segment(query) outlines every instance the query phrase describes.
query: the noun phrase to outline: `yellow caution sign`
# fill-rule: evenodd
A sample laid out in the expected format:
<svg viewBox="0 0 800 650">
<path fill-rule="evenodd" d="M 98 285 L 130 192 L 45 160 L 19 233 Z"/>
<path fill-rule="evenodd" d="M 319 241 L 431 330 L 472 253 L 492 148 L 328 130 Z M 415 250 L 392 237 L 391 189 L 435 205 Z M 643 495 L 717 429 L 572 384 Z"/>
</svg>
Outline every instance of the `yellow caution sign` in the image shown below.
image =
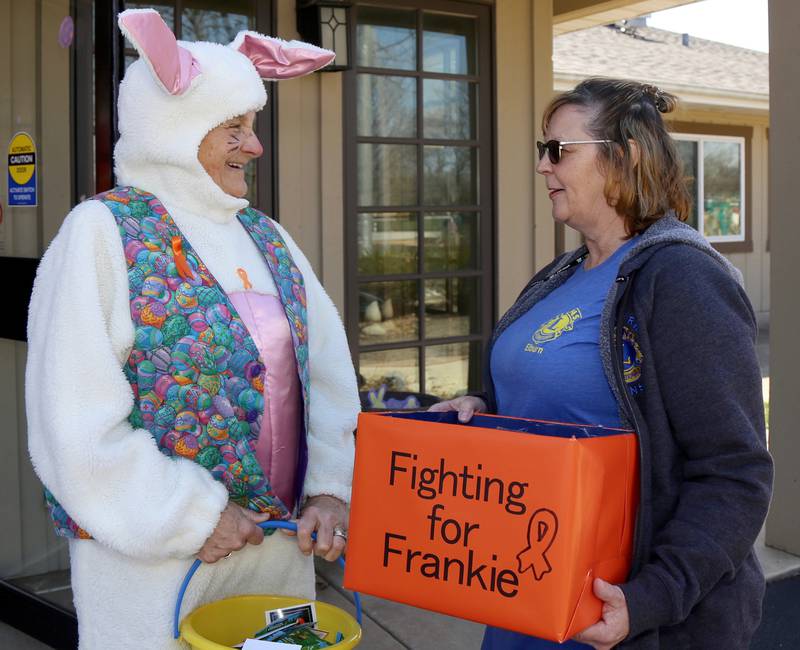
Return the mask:
<svg viewBox="0 0 800 650">
<path fill-rule="evenodd" d="M 13 136 L 8 148 L 8 206 L 37 206 L 36 146 L 30 135 L 24 132 L 19 132 Z"/>
</svg>

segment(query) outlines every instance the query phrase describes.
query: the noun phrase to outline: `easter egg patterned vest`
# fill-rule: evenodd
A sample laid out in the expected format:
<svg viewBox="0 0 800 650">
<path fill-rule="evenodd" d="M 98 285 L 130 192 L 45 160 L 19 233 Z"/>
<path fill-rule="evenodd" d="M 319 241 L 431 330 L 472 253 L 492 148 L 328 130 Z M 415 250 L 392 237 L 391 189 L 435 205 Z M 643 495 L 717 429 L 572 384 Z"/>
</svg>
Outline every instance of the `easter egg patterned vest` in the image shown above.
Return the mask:
<svg viewBox="0 0 800 650">
<path fill-rule="evenodd" d="M 136 333 L 133 348 L 123 369 L 133 391 L 134 407 L 128 419 L 132 426 L 148 430 L 165 456 L 189 458 L 206 468 L 214 478 L 225 485 L 233 502 L 258 512 L 269 512 L 273 519 L 287 519 L 291 514 L 274 492 L 254 454 L 264 409 L 265 365 L 250 334 L 226 294 L 155 196 L 132 187 L 119 187 L 97 196 L 114 215 L 122 238 L 128 270 L 130 309 Z M 309 374 L 306 297 L 303 279 L 275 225 L 262 213 L 249 207 L 236 215 L 261 252 L 272 275 L 290 327 L 304 403 L 304 426 L 307 431 L 309 407 Z M 84 531 L 46 490 L 46 497 L 57 535 L 89 539 L 91 531 Z M 296 485 L 302 485 L 307 457 L 304 432 L 301 436 Z"/>
</svg>

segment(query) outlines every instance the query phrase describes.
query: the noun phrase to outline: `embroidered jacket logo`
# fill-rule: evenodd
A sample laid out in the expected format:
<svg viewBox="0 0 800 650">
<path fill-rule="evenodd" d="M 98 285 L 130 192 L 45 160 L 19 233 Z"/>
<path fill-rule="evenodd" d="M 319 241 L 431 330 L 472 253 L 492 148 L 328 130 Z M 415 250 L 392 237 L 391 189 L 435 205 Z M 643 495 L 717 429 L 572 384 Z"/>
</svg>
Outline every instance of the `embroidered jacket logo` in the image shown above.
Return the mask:
<svg viewBox="0 0 800 650">
<path fill-rule="evenodd" d="M 640 379 L 643 356 L 639 345 L 631 328 L 626 325 L 622 329 L 623 365 L 623 373 L 626 384 L 634 383 Z"/>
</svg>

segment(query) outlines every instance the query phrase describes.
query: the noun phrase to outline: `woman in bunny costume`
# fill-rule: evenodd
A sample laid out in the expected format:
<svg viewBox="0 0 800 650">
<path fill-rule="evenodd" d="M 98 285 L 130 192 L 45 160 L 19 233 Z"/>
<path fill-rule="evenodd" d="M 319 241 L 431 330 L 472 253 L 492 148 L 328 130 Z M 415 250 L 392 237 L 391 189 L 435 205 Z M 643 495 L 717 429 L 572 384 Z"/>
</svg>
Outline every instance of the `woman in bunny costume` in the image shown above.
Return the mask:
<svg viewBox="0 0 800 650">
<path fill-rule="evenodd" d="M 242 31 L 230 45 L 179 42 L 154 10 L 129 10 L 119 15 L 119 26 L 141 55 L 127 70 L 119 95 L 120 137 L 114 152 L 119 186 L 73 208 L 41 261 L 31 303 L 26 395 L 31 457 L 43 484 L 57 532 L 69 538 L 73 590 L 82 648 L 174 648 L 170 622 L 179 583 L 196 555 L 205 561 L 186 594 L 185 610 L 235 594 L 268 592 L 314 598 L 313 551 L 333 561 L 344 549 L 358 399 L 355 377 L 341 320 L 303 255 L 283 228 L 247 205 L 243 167 L 264 151 L 253 131 L 255 115 L 267 101 L 262 79 L 290 78 L 310 73 L 333 60 L 330 51 Z M 264 538 L 259 521 L 298 518 L 297 537 L 277 534 Z"/>
</svg>

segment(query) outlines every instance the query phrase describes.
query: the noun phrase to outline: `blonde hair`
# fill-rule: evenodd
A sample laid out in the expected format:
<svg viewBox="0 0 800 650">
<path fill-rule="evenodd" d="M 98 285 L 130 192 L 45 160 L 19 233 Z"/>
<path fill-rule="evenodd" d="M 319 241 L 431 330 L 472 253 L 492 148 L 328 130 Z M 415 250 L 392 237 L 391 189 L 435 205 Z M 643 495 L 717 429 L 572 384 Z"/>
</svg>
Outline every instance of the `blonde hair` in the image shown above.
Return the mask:
<svg viewBox="0 0 800 650">
<path fill-rule="evenodd" d="M 666 130 L 661 114 L 671 112 L 677 106 L 677 98 L 652 85 L 632 81 L 594 77 L 586 79 L 573 89 L 555 97 L 546 108 L 542 120 L 542 130 L 546 130 L 555 112 L 563 106 L 570 105 L 584 108 L 590 113 L 587 129 L 592 138 L 612 141 L 598 150 L 598 160 L 607 177 L 604 192 L 607 202 L 624 218 L 627 231 L 631 236 L 642 232 L 654 222 L 672 211 L 679 220 L 685 221 L 689 217 L 690 199 L 679 157 L 673 140 Z M 638 153 L 638 160 L 632 151 L 631 143 L 635 143 Z"/>
</svg>

